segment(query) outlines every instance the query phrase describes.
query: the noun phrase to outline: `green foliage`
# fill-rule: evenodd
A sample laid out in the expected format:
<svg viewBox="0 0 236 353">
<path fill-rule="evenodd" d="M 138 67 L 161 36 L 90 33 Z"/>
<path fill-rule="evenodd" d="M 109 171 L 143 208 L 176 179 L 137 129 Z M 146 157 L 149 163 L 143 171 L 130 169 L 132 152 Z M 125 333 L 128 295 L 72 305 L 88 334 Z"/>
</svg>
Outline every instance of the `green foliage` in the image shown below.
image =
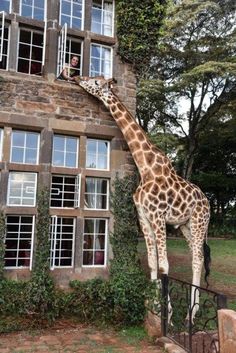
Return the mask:
<svg viewBox="0 0 236 353">
<path fill-rule="evenodd" d="M 135 324 L 143 320 L 145 312 L 145 294 L 148 286 L 148 282 L 142 269 L 139 262 L 137 250 L 138 240 L 138 231 L 136 210 L 133 201 L 132 196 L 137 185 L 137 179 L 133 176 L 127 176 L 122 179 L 115 178 L 114 187 L 114 191 L 112 195 L 112 205 L 115 221 L 114 228 L 114 232 L 111 237 L 111 241 L 114 257 L 111 262 L 110 275 L 111 275 L 110 282 L 113 295 L 115 320 L 127 324 Z"/>
<path fill-rule="evenodd" d="M 119 46 L 118 51 L 122 59 L 131 62 L 134 66 L 137 72 L 141 72 L 149 62 L 151 58 L 155 55 L 158 47 L 157 44 L 157 38 L 159 37 L 161 24 L 165 13 L 166 3 L 168 1 L 162 0 L 157 1 L 155 0 L 148 0 L 144 1 L 136 0 L 132 0 L 128 1 L 124 0 L 116 0 L 117 26 L 117 33 Z"/>
<path fill-rule="evenodd" d="M 55 302 L 55 292 L 53 280 L 50 275 L 50 265 L 49 261 L 50 253 L 50 248 L 49 233 L 50 227 L 49 204 L 49 193 L 47 189 L 41 189 L 38 194 L 38 210 L 36 224 L 36 240 L 35 261 L 33 265 L 32 276 L 28 284 L 27 300 L 28 306 L 28 310 L 33 313 L 42 315 L 40 317 L 46 316 L 50 317 L 52 315 Z"/>
<path fill-rule="evenodd" d="M 4 258 L 5 254 L 5 241 L 4 243 L 5 237 L 6 228 L 5 223 L 5 217 L 2 211 L 0 211 L 0 282 L 4 277 L 4 266 L 5 262 Z"/>
</svg>

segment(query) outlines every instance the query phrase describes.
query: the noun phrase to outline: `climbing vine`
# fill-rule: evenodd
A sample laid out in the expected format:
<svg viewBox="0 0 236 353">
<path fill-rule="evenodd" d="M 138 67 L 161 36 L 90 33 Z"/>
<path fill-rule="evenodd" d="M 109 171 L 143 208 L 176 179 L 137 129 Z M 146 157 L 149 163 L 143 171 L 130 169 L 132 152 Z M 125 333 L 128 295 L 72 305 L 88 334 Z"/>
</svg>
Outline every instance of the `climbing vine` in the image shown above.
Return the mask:
<svg viewBox="0 0 236 353">
<path fill-rule="evenodd" d="M 54 304 L 55 290 L 53 280 L 50 275 L 50 264 L 49 260 L 50 256 L 50 242 L 49 237 L 50 227 L 49 204 L 49 193 L 46 188 L 42 188 L 38 194 L 36 229 L 36 235 L 35 254 L 34 256 L 35 260 L 33 264 L 32 275 L 28 285 L 28 303 L 29 311 L 39 314 L 43 317 L 44 315 L 48 316 L 52 312 L 52 308 Z"/>
<path fill-rule="evenodd" d="M 119 54 L 123 60 L 127 61 L 133 64 L 137 72 L 140 73 L 155 55 L 158 49 L 157 43 L 161 28 L 162 22 L 164 17 L 168 0 L 117 0 L 116 3 L 117 25 L 118 49 Z"/>
</svg>

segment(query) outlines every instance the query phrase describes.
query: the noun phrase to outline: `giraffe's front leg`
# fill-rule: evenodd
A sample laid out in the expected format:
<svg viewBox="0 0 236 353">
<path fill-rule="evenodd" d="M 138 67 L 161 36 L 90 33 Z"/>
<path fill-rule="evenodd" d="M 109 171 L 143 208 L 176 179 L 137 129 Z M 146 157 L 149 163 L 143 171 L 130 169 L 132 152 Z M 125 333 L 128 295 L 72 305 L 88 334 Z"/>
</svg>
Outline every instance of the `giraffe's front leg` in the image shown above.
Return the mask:
<svg viewBox="0 0 236 353">
<path fill-rule="evenodd" d="M 136 203 L 137 212 L 138 212 L 140 226 L 144 236 L 146 244 L 147 252 L 148 264 L 151 274 L 151 280 L 153 281 L 157 281 L 158 272 L 157 259 L 157 253 L 155 235 L 147 218 L 144 211 L 142 206 Z"/>
</svg>

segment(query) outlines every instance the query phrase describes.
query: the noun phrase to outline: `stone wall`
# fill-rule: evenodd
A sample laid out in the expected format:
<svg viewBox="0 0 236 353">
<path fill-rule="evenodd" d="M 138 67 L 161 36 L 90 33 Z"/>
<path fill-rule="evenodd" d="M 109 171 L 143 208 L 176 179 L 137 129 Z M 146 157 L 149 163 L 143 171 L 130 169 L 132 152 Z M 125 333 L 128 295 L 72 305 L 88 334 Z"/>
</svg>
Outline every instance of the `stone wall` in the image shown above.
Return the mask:
<svg viewBox="0 0 236 353">
<path fill-rule="evenodd" d="M 51 166 L 52 141 L 53 133 L 78 136 L 80 145 L 79 166 L 76 170 L 71 167 L 70 174 L 80 173 L 83 181 L 86 176 L 109 178 L 111 185 L 117 173 L 121 176 L 134 170 L 134 164 L 130 153 L 121 133 L 112 117 L 103 104 L 75 84 L 57 80 L 49 81 L 42 77 L 31 76 L 13 72 L 0 71 L 0 126 L 3 130 L 3 149 L 0 164 L 1 181 L 0 198 L 0 204 L 7 214 L 25 214 L 36 215 L 37 211 L 36 207 L 12 207 L 7 206 L 7 190 L 9 171 L 25 171 L 38 173 L 38 183 L 50 186 L 51 177 L 52 173 L 68 174 L 68 170 Z M 35 131 L 40 132 L 40 159 L 38 165 L 29 165 L 10 163 L 10 157 L 11 135 L 12 129 Z M 55 277 L 62 286 L 67 284 L 70 279 L 83 279 L 108 275 L 108 268 L 85 268 L 81 267 L 82 250 L 82 233 L 77 233 L 75 237 L 76 254 L 74 268 L 66 269 L 57 269 L 53 271 Z M 110 141 L 110 171 L 101 171 L 85 170 L 86 137 L 106 139 Z M 125 65 L 115 58 L 114 68 L 114 77 L 118 80 L 115 90 L 117 94 L 130 111 L 134 114 L 135 108 L 135 78 L 129 66 Z M 84 217 L 105 217 L 110 219 L 110 231 L 114 226 L 111 211 L 91 211 L 82 209 L 57 210 L 57 215 L 76 217 L 79 225 Z M 25 279 L 29 277 L 29 269 L 13 269 L 7 271 L 8 276 L 15 279 L 21 278 Z M 108 253 L 109 258 L 112 254 L 110 247 Z"/>
<path fill-rule="evenodd" d="M 232 310 L 224 309 L 222 309 L 218 311 L 219 326 L 219 333 L 220 349 L 220 353 L 235 353 L 236 351 L 236 312 Z"/>
</svg>

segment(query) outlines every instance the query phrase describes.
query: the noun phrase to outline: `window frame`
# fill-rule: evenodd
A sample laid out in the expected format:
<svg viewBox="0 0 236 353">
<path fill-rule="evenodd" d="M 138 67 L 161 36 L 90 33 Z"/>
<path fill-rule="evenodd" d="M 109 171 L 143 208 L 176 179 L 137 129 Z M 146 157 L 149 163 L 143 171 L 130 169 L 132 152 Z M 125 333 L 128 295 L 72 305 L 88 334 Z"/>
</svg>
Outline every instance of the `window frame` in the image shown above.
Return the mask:
<svg viewBox="0 0 236 353">
<path fill-rule="evenodd" d="M 69 28 L 73 29 L 74 30 L 79 30 L 83 31 L 84 30 L 85 14 L 85 0 L 81 0 L 82 10 L 81 27 L 81 28 L 76 27 L 72 27 L 72 21 L 73 17 L 76 18 L 80 18 L 78 17 L 73 16 L 72 11 L 73 13 L 73 0 L 64 0 L 65 1 L 70 2 L 70 16 L 69 16 L 66 14 L 70 19 L 70 24 Z M 60 0 L 59 17 L 59 24 L 60 26 L 64 26 L 65 24 L 62 25 L 61 19 L 62 15 L 62 2 L 63 0 Z"/>
<path fill-rule="evenodd" d="M 52 155 L 52 165 L 53 167 L 64 168 L 74 168 L 74 169 L 78 168 L 79 158 L 79 137 L 67 135 L 55 134 L 53 134 L 53 138 Z M 76 139 L 76 165 L 71 167 L 70 165 L 69 167 L 65 165 L 65 153 L 64 156 L 64 164 L 62 165 L 57 165 L 53 163 L 54 157 L 54 137 L 58 136 L 63 137 L 67 139 L 67 138 Z M 63 152 L 66 153 L 66 151 L 67 150 L 63 149 Z"/>
<path fill-rule="evenodd" d="M 11 171 L 10 170 L 8 179 L 7 198 L 7 206 L 10 207 L 35 207 L 36 205 L 37 185 L 37 181 L 38 177 L 37 173 L 33 172 L 23 172 L 15 171 Z M 33 188 L 33 197 L 29 199 L 33 199 L 33 204 L 23 204 L 23 200 L 26 199 L 26 200 L 30 198 L 22 197 L 22 193 L 23 193 L 25 189 L 24 184 L 24 179 L 23 181 L 21 180 L 20 188 L 21 194 L 21 196 L 19 197 L 15 197 L 10 195 L 11 189 L 11 176 L 14 174 L 19 174 L 23 175 L 27 174 L 28 175 L 30 174 L 35 176 L 34 182 L 34 186 L 30 186 L 30 188 Z M 13 204 L 9 202 L 11 198 L 16 199 L 20 199 L 20 203 L 18 204 Z"/>
<path fill-rule="evenodd" d="M 85 217 L 84 219 L 83 234 L 82 238 L 83 242 L 82 249 L 82 268 L 104 268 L 107 266 L 108 254 L 108 232 L 109 220 L 108 218 L 100 217 Z M 104 246 L 104 265 L 94 264 L 95 255 L 94 257 L 96 251 L 95 244 L 95 238 L 98 233 L 95 232 L 96 225 L 96 221 L 100 221 L 99 220 L 105 221 L 105 232 L 104 237 L 105 235 Z M 91 233 L 85 233 L 85 224 L 86 220 L 90 220 L 94 221 L 94 223 L 93 230 L 94 228 L 93 235 L 93 249 L 84 249 L 85 240 L 84 239 L 84 235 L 89 234 Z M 91 265 L 84 265 L 84 251 L 92 251 L 93 253 L 93 264 Z"/>
<path fill-rule="evenodd" d="M 86 159 L 85 164 L 86 164 L 85 168 L 89 170 L 109 171 L 110 171 L 110 141 L 108 140 L 104 140 L 91 138 L 87 138 L 86 143 Z M 106 142 L 108 147 L 107 148 L 107 168 L 99 168 L 97 167 L 98 161 L 97 163 L 98 155 L 98 142 L 102 141 L 100 142 Z M 88 148 L 87 150 L 88 145 L 87 144 L 89 140 L 95 141 L 97 142 L 96 151 L 96 166 L 95 168 L 91 167 L 88 167 L 87 164 Z"/>
<path fill-rule="evenodd" d="M 65 23 L 60 32 L 58 40 L 58 49 L 57 70 L 57 76 L 58 78 L 65 67 L 71 69 L 71 68 L 79 72 L 80 77 L 82 75 L 83 59 L 83 46 L 84 42 L 81 40 L 72 36 L 68 36 L 68 32 L 67 24 Z M 76 69 L 70 66 L 70 62 L 73 56 L 75 56 L 79 57 L 80 66 Z M 71 52 L 71 42 L 80 44 L 80 54 Z M 69 61 L 67 64 L 66 61 L 66 55 L 70 56 L 69 57 Z M 69 49 L 67 52 L 67 42 L 69 42 Z"/>
<path fill-rule="evenodd" d="M 50 199 L 50 208 L 61 209 L 75 209 L 80 207 L 80 201 L 81 181 L 81 174 L 76 175 L 52 174 L 51 177 Z M 74 195 L 74 199 L 69 201 L 73 202 L 73 206 L 72 207 L 66 206 L 64 206 L 64 202 L 69 200 L 64 198 L 65 190 L 64 192 L 65 185 L 73 185 L 71 184 L 65 184 L 64 182 L 65 178 L 74 178 L 75 180 L 75 190 L 72 194 Z M 56 199 L 52 199 L 52 190 L 57 188 L 53 187 L 53 186 L 53 177 L 56 177 L 63 178 L 63 182 L 59 184 L 62 185 L 62 191 L 59 190 L 59 195 L 62 194 L 62 196 L 61 200 L 62 206 L 52 206 L 52 204 L 51 204 L 53 200 L 55 201 Z M 56 183 L 57 185 L 60 183 Z"/>
<path fill-rule="evenodd" d="M 10 162 L 13 163 L 21 164 L 32 165 L 38 165 L 39 163 L 39 154 L 40 138 L 40 134 L 36 132 L 27 131 L 19 130 L 12 130 L 11 137 L 11 141 L 10 158 Z M 23 162 L 18 162 L 12 161 L 13 143 L 13 136 L 14 132 L 21 132 L 25 134 L 24 139 L 24 146 L 22 147 L 24 152 L 23 153 Z M 26 163 L 25 160 L 25 154 L 27 149 L 25 145 L 26 141 L 26 138 L 27 134 L 37 134 L 37 148 L 36 163 Z M 19 147 L 21 146 L 17 146 L 15 147 Z"/>
<path fill-rule="evenodd" d="M 114 37 L 114 17 L 115 7 L 114 0 L 111 0 L 112 6 L 112 12 L 111 10 L 112 16 L 111 31 L 111 35 L 105 34 L 104 31 L 105 22 L 104 21 L 104 14 L 106 10 L 104 8 L 104 0 L 102 0 L 101 17 L 101 22 L 99 22 L 93 21 L 100 25 L 100 32 L 93 32 L 92 29 L 93 18 L 92 13 L 94 7 L 93 6 L 93 2 L 92 0 L 91 11 L 91 32 L 110 37 Z"/>
<path fill-rule="evenodd" d="M 17 223 L 8 223 L 8 217 L 19 217 L 20 221 L 22 218 L 23 217 L 31 217 L 32 219 L 32 224 L 31 222 L 32 228 L 31 235 L 30 242 L 31 240 L 30 253 L 30 261 L 29 266 L 4 266 L 5 269 L 16 269 L 29 268 L 30 272 L 32 270 L 33 258 L 34 241 L 35 227 L 35 216 L 33 215 L 18 215 L 8 214 L 6 220 L 6 232 L 4 240 L 5 245 L 7 241 L 7 240 L 7 225 L 9 224 L 18 225 L 18 229 L 17 234 L 18 232 L 17 243 L 17 249 L 14 249 L 17 253 L 16 261 L 18 262 L 19 258 L 18 253 L 24 250 L 20 250 L 19 248 L 19 244 L 20 240 L 22 240 L 19 236 L 20 232 L 19 229 L 21 229 L 21 222 Z M 6 256 L 6 252 L 5 250 L 4 261 L 7 257 Z M 28 223 L 24 223 L 28 225 L 30 224 Z M 8 239 L 8 240 L 12 240 L 10 239 Z M 12 238 L 15 239 L 17 238 Z M 29 239 L 24 239 L 27 240 Z"/>
<path fill-rule="evenodd" d="M 97 76 L 101 76 L 101 75 L 108 79 L 108 78 L 112 78 L 113 74 L 113 48 L 110 46 L 99 44 L 95 42 L 91 42 L 90 46 L 90 50 L 89 67 L 89 76 L 92 77 Z M 95 57 L 92 56 L 92 47 L 95 46 L 96 46 L 100 48 L 101 49 L 109 49 L 110 51 L 110 76 L 105 75 L 105 73 L 101 70 L 102 62 L 104 61 L 101 56 L 101 54 L 99 58 Z M 97 59 L 99 59 L 99 72 L 92 70 L 92 58 Z M 96 73 L 94 76 L 91 71 L 95 71 Z"/>
<path fill-rule="evenodd" d="M 75 248 L 75 244 L 76 224 L 76 219 L 75 217 L 65 216 L 61 216 L 53 215 L 52 217 L 51 215 L 50 236 L 50 269 L 52 270 L 56 269 L 69 268 L 74 268 Z M 72 223 L 73 231 L 71 241 L 72 241 L 71 254 L 71 265 L 69 266 L 61 266 L 55 265 L 56 256 L 57 246 L 57 241 L 60 241 L 60 244 L 63 239 L 61 236 L 63 233 L 61 232 L 58 239 L 57 236 L 56 228 L 58 224 L 58 218 L 63 219 L 67 218 L 68 219 L 73 219 L 73 225 Z M 59 251 L 61 255 L 62 250 L 60 245 Z M 59 262 L 61 260 L 61 256 L 57 258 Z"/>
<path fill-rule="evenodd" d="M 0 128 L 0 161 L 2 161 L 3 157 L 3 143 L 4 133 L 4 129 L 2 128 Z"/>
<path fill-rule="evenodd" d="M 26 5 L 32 9 L 31 14 L 31 16 L 26 16 L 22 15 L 22 4 L 23 6 L 22 1 L 24 0 L 19 0 L 19 15 L 23 17 L 38 21 L 46 21 L 47 4 L 47 0 L 44 0 L 43 15 L 43 19 L 38 19 L 34 17 L 33 16 L 34 11 L 35 7 L 35 0 L 32 0 L 32 6 L 30 5 Z"/>
<path fill-rule="evenodd" d="M 16 66 L 16 72 L 21 74 L 38 76 L 42 76 L 43 70 L 43 52 L 45 44 L 44 39 L 44 30 L 40 29 L 35 29 L 31 27 L 30 28 L 20 27 L 19 28 L 18 32 L 17 47 Z M 30 53 L 29 58 L 20 57 L 19 54 L 20 43 L 21 44 L 26 45 L 30 47 Z M 36 60 L 32 59 L 32 46 L 43 49 L 42 50 L 42 55 L 41 60 Z M 42 35 L 43 39 L 43 44 L 42 46 L 34 45 L 33 46 L 32 41 L 33 33 L 37 33 Z M 28 73 L 20 71 L 18 71 L 19 58 L 21 60 L 29 61 L 29 68 Z M 30 43 L 28 43 L 20 42 L 20 36 L 21 30 L 32 33 L 31 34 L 31 38 Z M 31 73 L 31 65 L 32 61 L 34 62 L 41 63 L 41 73 L 39 74 L 35 73 Z"/>
<path fill-rule="evenodd" d="M 106 211 L 110 210 L 109 209 L 110 190 L 110 180 L 107 178 L 95 177 L 87 176 L 85 179 L 85 183 L 84 202 L 84 209 L 87 210 Z M 91 179 L 95 180 L 95 192 L 93 193 L 89 192 L 91 193 L 86 192 L 86 185 L 87 179 Z M 107 182 L 106 189 L 106 194 L 100 193 L 97 192 L 97 182 L 98 180 L 105 181 Z M 106 208 L 98 208 L 96 207 L 97 203 L 97 199 L 100 195 L 102 197 L 103 195 L 106 196 Z M 95 206 L 94 208 L 86 206 L 86 195 L 93 195 L 95 202 Z"/>
</svg>

